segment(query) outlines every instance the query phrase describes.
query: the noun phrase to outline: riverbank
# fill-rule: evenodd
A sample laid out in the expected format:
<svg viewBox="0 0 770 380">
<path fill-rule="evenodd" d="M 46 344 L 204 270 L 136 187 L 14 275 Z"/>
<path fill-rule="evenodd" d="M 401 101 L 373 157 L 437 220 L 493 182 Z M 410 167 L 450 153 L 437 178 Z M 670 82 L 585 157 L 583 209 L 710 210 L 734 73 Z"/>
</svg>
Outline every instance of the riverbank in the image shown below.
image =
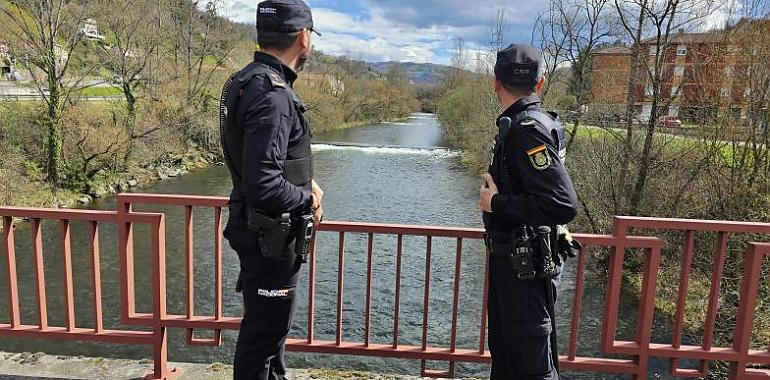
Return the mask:
<svg viewBox="0 0 770 380">
<path fill-rule="evenodd" d="M 140 188 L 171 178 L 179 177 L 188 174 L 191 170 L 200 169 L 219 164 L 220 160 L 215 154 L 194 149 L 188 149 L 185 153 L 166 157 L 144 167 L 133 167 L 122 173 L 111 173 L 92 182 L 86 192 L 81 192 L 65 189 L 52 189 L 46 182 L 27 181 L 15 190 L 16 195 L 6 195 L 5 204 L 18 207 L 69 208 L 86 206 L 96 199 L 122 192 L 135 188 Z"/>
<path fill-rule="evenodd" d="M 30 180 L 26 178 L 11 191 L 6 190 L 3 204 L 18 207 L 67 208 L 84 207 L 97 199 L 134 189 L 139 189 L 172 178 L 183 176 L 196 169 L 202 169 L 215 165 L 222 165 L 221 156 L 212 152 L 208 152 L 196 146 L 192 146 L 184 153 L 179 154 L 167 155 L 143 167 L 133 167 L 122 173 L 111 173 L 99 177 L 90 183 L 88 189 L 84 192 L 75 191 L 65 188 L 53 189 L 43 180 Z M 341 124 L 337 127 L 319 132 L 322 133 L 333 130 L 342 130 L 392 122 L 405 122 L 409 117 L 399 117 L 387 121 L 369 120 L 363 120 Z"/>
<path fill-rule="evenodd" d="M 83 357 L 59 356 L 47 355 L 40 353 L 13 353 L 1 352 L 0 357 L 0 378 L 4 380 L 61 380 L 68 379 L 91 380 L 133 380 L 140 379 L 152 371 L 152 362 L 148 360 L 129 360 Z M 419 380 L 419 377 L 358 372 L 338 371 L 319 369 L 290 369 L 288 375 L 293 380 L 354 380 Z M 179 369 L 179 373 L 175 380 L 223 380 L 232 378 L 232 366 L 220 363 L 206 364 L 182 363 L 170 363 L 170 367 Z"/>
<path fill-rule="evenodd" d="M 328 131 L 339 130 L 361 127 L 369 125 L 373 125 L 377 124 L 393 122 L 405 122 L 409 117 L 404 117 L 402 118 L 395 118 L 388 120 L 381 121 L 373 119 L 369 120 L 365 120 L 343 123 L 333 128 L 330 128 L 320 132 L 321 133 Z"/>
</svg>

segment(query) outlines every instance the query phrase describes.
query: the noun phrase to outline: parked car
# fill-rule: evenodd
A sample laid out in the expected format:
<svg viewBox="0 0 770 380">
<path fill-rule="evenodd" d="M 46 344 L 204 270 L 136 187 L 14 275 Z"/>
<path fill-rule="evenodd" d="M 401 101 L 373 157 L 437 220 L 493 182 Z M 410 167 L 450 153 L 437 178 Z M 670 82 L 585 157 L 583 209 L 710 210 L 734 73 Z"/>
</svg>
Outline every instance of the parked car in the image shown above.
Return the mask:
<svg viewBox="0 0 770 380">
<path fill-rule="evenodd" d="M 676 117 L 672 116 L 663 116 L 658 119 L 657 124 L 659 126 L 672 127 L 676 128 L 681 127 L 682 123 L 683 122 Z"/>
</svg>

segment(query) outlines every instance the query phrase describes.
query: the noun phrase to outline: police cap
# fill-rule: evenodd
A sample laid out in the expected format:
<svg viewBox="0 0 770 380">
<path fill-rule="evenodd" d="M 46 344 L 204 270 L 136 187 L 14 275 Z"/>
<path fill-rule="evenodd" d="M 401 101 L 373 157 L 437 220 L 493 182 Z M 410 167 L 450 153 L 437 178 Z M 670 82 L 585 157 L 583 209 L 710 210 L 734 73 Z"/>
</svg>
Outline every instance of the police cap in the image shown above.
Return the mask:
<svg viewBox="0 0 770 380">
<path fill-rule="evenodd" d="M 511 86 L 520 87 L 534 87 L 539 81 L 542 76 L 544 64 L 541 52 L 537 49 L 529 45 L 523 44 L 513 44 L 498 53 L 495 68 L 495 75 L 498 81 Z"/>
<path fill-rule="evenodd" d="M 281 33 L 290 33 L 299 31 L 303 29 L 308 29 L 314 32 L 320 36 L 320 33 L 314 29 L 312 14 L 308 5 L 302 0 L 267 0 L 259 3 L 257 10 L 257 27 L 258 31 L 274 32 Z"/>
</svg>

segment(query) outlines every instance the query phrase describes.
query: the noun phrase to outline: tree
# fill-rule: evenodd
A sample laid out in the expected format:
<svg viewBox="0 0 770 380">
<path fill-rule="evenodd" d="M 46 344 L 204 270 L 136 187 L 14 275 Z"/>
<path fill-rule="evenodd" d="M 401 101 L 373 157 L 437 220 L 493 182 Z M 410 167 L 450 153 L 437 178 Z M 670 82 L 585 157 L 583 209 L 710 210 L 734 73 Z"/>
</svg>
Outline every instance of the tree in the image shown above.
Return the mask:
<svg viewBox="0 0 770 380">
<path fill-rule="evenodd" d="M 231 56 L 235 48 L 245 39 L 240 29 L 217 14 L 222 0 L 161 0 L 164 16 L 161 20 L 161 34 L 166 42 L 163 47 L 167 49 L 163 53 L 171 64 L 163 75 L 169 80 L 167 84 L 183 94 L 183 102 L 179 110 L 184 120 L 180 127 L 186 139 L 201 146 L 209 146 L 219 140 L 212 137 L 213 130 L 208 126 L 194 121 L 201 116 L 215 110 L 219 97 L 218 91 L 211 91 L 213 83 L 223 83 L 230 74 L 217 72 Z"/>
<path fill-rule="evenodd" d="M 125 99 L 126 113 L 125 127 L 128 146 L 125 150 L 124 165 L 128 162 L 132 153 L 134 140 L 145 136 L 148 132 L 139 134 L 135 131 L 137 112 L 138 90 L 142 83 L 147 83 L 148 69 L 156 52 L 161 46 L 161 37 L 159 25 L 160 19 L 160 10 L 155 0 L 97 0 L 93 9 L 109 32 L 107 39 L 109 43 L 102 46 L 102 63 L 111 73 L 120 86 Z"/>
<path fill-rule="evenodd" d="M 14 37 L 14 43 L 20 45 L 15 49 L 25 56 L 24 63 L 32 78 L 39 94 L 45 101 L 47 110 L 45 120 L 48 133 L 46 137 L 47 159 L 46 165 L 48 182 L 56 188 L 60 182 L 63 159 L 63 127 L 61 120 L 64 105 L 69 101 L 70 97 L 81 89 L 80 84 L 90 70 L 82 64 L 74 53 L 83 38 L 80 28 L 85 23 L 88 1 L 84 0 L 79 6 L 64 0 L 19 0 L 0 3 L 0 12 L 10 21 L 0 26 L 5 31 Z M 76 69 L 76 63 L 82 66 Z M 37 69 L 43 75 L 38 75 Z"/>
<path fill-rule="evenodd" d="M 465 81 L 468 79 L 467 71 L 468 59 L 466 41 L 462 38 L 457 38 L 455 41 L 455 45 L 450 65 L 450 69 L 444 74 L 445 78 L 441 78 L 444 85 L 444 90 L 449 91 L 458 87 Z"/>
<path fill-rule="evenodd" d="M 611 17 L 608 5 L 610 0 L 550 0 L 548 12 L 540 21 L 541 44 L 547 59 L 546 69 L 553 75 L 560 64 L 568 64 L 571 72 L 569 83 L 570 93 L 575 97 L 577 104 L 581 108 L 589 102 L 591 83 L 591 73 L 593 57 L 599 46 L 611 35 L 612 27 Z M 567 148 L 571 147 L 580 125 L 580 118 L 576 118 L 571 130 Z"/>
<path fill-rule="evenodd" d="M 664 96 L 663 87 L 667 82 L 665 76 L 671 74 L 663 70 L 669 56 L 673 38 L 679 30 L 690 30 L 701 26 L 705 17 L 715 11 L 721 5 L 712 0 L 615 0 L 615 7 L 625 36 L 635 48 L 632 65 L 640 65 L 640 73 L 633 73 L 629 81 L 629 90 L 637 86 L 641 77 L 645 94 L 652 99 L 648 120 L 635 119 L 644 125 L 644 140 L 642 150 L 637 160 L 639 166 L 631 187 L 631 192 L 627 212 L 634 215 L 639 213 L 651 168 L 654 160 L 653 146 L 658 117 L 669 107 L 674 97 Z M 630 117 L 627 126 L 626 152 L 623 163 L 627 168 L 633 147 L 633 123 Z M 640 49 L 651 42 L 649 59 L 644 57 L 645 53 Z M 628 110 L 632 109 L 631 102 L 636 91 L 629 92 L 629 103 Z M 621 189 L 625 187 L 627 177 L 624 173 Z"/>
<path fill-rule="evenodd" d="M 547 80 L 541 92 L 541 97 L 543 101 L 547 101 L 551 88 L 556 80 L 556 74 L 558 69 L 564 62 L 565 51 L 568 45 L 568 36 L 560 31 L 564 29 L 560 25 L 561 18 L 559 12 L 553 7 L 559 3 L 557 1 L 550 2 L 548 11 L 539 15 L 534 25 L 532 37 L 532 45 L 539 43 L 543 55 L 545 67 L 545 73 Z"/>
</svg>

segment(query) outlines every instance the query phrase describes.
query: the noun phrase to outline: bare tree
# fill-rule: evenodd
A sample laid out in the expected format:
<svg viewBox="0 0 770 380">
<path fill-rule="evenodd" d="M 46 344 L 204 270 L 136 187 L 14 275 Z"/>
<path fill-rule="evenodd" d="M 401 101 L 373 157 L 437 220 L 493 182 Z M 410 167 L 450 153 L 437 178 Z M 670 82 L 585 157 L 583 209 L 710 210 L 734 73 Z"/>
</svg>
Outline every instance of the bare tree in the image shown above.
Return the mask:
<svg viewBox="0 0 770 380">
<path fill-rule="evenodd" d="M 218 98 L 210 89 L 212 84 L 224 81 L 229 72 L 216 75 L 238 44 L 240 38 L 232 38 L 240 32 L 233 24 L 218 15 L 218 10 L 221 5 L 221 0 L 162 0 L 166 18 L 162 19 L 162 35 L 167 42 L 166 61 L 171 61 L 171 67 L 167 71 L 168 84 L 177 88 L 182 94 L 183 103 L 180 107 L 180 128 L 185 139 L 202 146 L 210 146 L 217 143 L 218 139 L 212 137 L 213 130 L 202 123 L 195 121 L 202 116 L 213 111 Z"/>
<path fill-rule="evenodd" d="M 705 17 L 722 5 L 712 0 L 615 0 L 615 6 L 622 27 L 628 40 L 636 49 L 633 64 L 641 65 L 641 72 L 629 79 L 637 87 L 641 78 L 645 93 L 651 100 L 649 117 L 636 120 L 643 124 L 645 134 L 642 150 L 638 157 L 634 157 L 639 166 L 631 186 L 630 199 L 626 212 L 638 215 L 652 165 L 655 158 L 653 153 L 655 132 L 658 118 L 670 106 L 672 97 L 663 94 L 664 85 L 668 82 L 666 76 L 671 74 L 664 70 L 676 33 L 680 30 L 690 30 L 700 27 Z M 646 45 L 650 46 L 649 59 L 644 57 L 645 52 L 640 50 Z M 626 142 L 628 151 L 633 149 L 633 139 L 629 138 Z M 628 100 L 632 100 L 636 91 L 631 91 Z M 623 159 L 627 166 L 630 155 Z M 632 123 L 629 119 L 629 132 Z M 624 182 L 628 180 L 626 175 Z"/>
<path fill-rule="evenodd" d="M 534 25 L 532 39 L 532 44 L 538 43 L 543 53 L 545 66 L 545 73 L 547 80 L 541 92 L 541 96 L 544 101 L 547 100 L 552 86 L 556 79 L 555 75 L 558 68 L 565 63 L 565 51 L 568 47 L 568 36 L 560 31 L 564 29 L 560 26 L 561 18 L 558 13 L 554 8 L 556 1 L 549 2 L 549 10 L 543 14 L 539 15 Z"/>
<path fill-rule="evenodd" d="M 442 81 L 447 85 L 447 90 L 451 90 L 456 88 L 466 79 L 466 75 L 468 55 L 467 48 L 465 40 L 461 38 L 457 38 L 455 41 L 455 46 L 450 65 L 451 67 L 447 74 L 448 76 L 447 80 Z"/>
<path fill-rule="evenodd" d="M 220 64 L 228 58 L 236 46 L 227 30 L 228 22 L 220 17 L 217 12 L 221 4 L 221 0 L 209 0 L 205 1 L 197 0 L 164 0 L 169 10 L 170 19 L 166 21 L 165 28 L 166 36 L 171 42 L 171 54 L 175 63 L 176 77 L 181 78 L 184 83 L 184 88 L 188 105 L 193 106 L 197 109 L 208 104 L 203 99 L 207 97 L 206 90 L 211 83 L 214 73 Z"/>
<path fill-rule="evenodd" d="M 498 52 L 507 47 L 506 41 L 506 37 L 509 26 L 509 21 L 505 9 L 502 8 L 497 10 L 489 31 L 490 37 L 489 44 L 490 42 L 490 53 L 494 56 Z"/>
<path fill-rule="evenodd" d="M 610 0 L 551 0 L 548 11 L 541 21 L 541 44 L 549 59 L 548 70 L 552 70 L 552 75 L 561 63 L 569 64 L 571 74 L 569 83 L 570 91 L 575 97 L 577 105 L 580 109 L 589 102 L 591 83 L 591 67 L 594 55 L 598 48 L 611 34 L 610 14 L 608 4 Z M 580 126 L 580 118 L 576 118 L 571 130 L 567 148 L 571 146 Z"/>
<path fill-rule="evenodd" d="M 752 210 L 752 198 L 746 194 L 767 194 L 770 190 L 770 152 L 767 147 L 770 146 L 770 44 L 766 37 L 770 24 L 766 19 L 755 19 L 747 17 L 735 26 L 730 35 L 732 47 L 730 57 L 732 65 L 728 68 L 733 79 L 724 95 L 730 100 L 725 108 L 740 112 L 730 112 L 731 120 L 725 124 L 729 149 L 733 154 L 726 158 L 727 174 L 723 177 L 716 177 L 712 179 L 726 190 L 723 198 L 718 201 L 729 210 Z M 744 10 L 747 16 L 762 9 L 760 3 L 756 3 Z M 745 218 L 745 215 L 733 215 L 738 218 Z"/>
<path fill-rule="evenodd" d="M 48 130 L 46 139 L 47 157 L 47 174 L 49 183 L 56 188 L 60 179 L 63 160 L 63 128 L 61 121 L 63 108 L 73 94 L 82 89 L 80 85 L 85 77 L 90 71 L 82 66 L 83 61 L 79 60 L 80 67 L 75 71 L 73 63 L 79 59 L 74 54 L 84 35 L 79 31 L 86 19 L 87 0 L 81 1 L 79 5 L 63 0 L 19 0 L 0 3 L 0 12 L 10 21 L 0 26 L 0 28 L 13 36 L 17 51 L 21 52 L 25 57 L 24 63 L 32 78 L 38 92 L 45 102 L 47 109 L 45 123 Z"/>
<path fill-rule="evenodd" d="M 127 165 L 134 150 L 134 141 L 158 129 L 158 125 L 142 133 L 136 132 L 137 105 L 140 87 L 148 83 L 149 69 L 161 44 L 161 37 L 159 24 L 161 10 L 155 0 L 97 0 L 94 9 L 109 32 L 108 44 L 103 45 L 102 54 L 102 63 L 113 75 L 112 80 L 116 80 L 121 89 L 125 100 L 126 116 L 124 123 L 125 127 L 127 145 L 124 150 L 123 165 Z"/>
</svg>

